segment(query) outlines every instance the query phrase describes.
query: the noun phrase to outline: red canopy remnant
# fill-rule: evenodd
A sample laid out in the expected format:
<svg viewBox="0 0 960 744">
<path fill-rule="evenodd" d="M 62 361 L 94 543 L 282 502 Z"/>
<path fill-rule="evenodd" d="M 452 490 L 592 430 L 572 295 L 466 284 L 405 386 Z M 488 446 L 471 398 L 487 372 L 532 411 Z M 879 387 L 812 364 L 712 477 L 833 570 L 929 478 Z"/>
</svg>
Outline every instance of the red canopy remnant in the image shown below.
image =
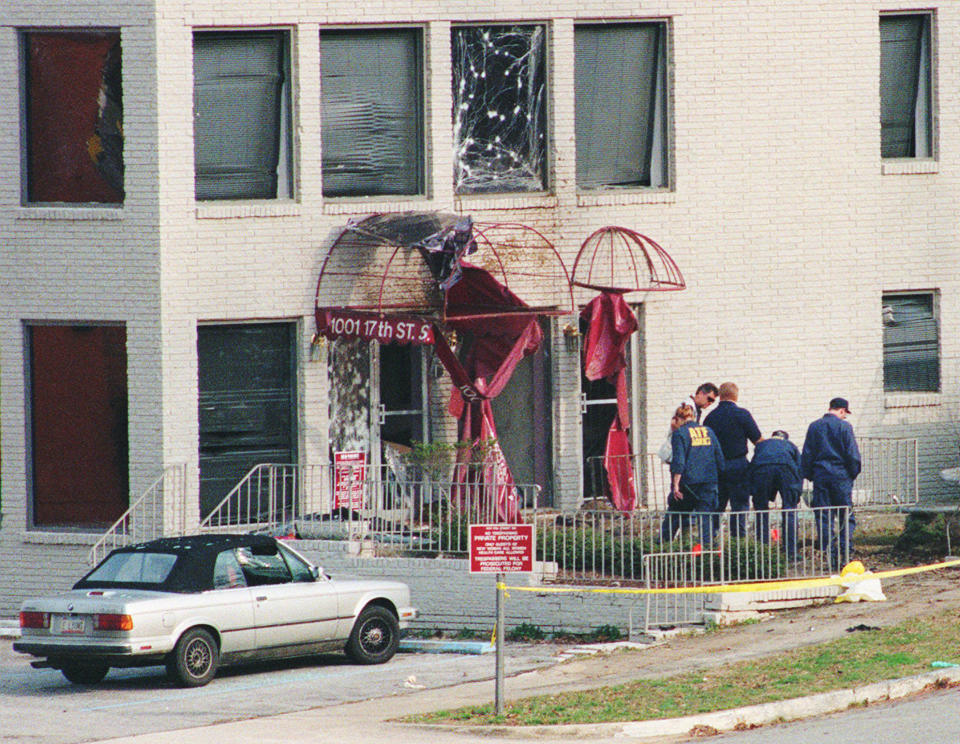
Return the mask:
<svg viewBox="0 0 960 744">
<path fill-rule="evenodd" d="M 607 378 L 616 383 L 617 401 L 617 412 L 609 430 L 604 458 L 604 465 L 610 490 L 610 500 L 618 511 L 631 512 L 637 503 L 632 464 L 632 455 L 628 431 L 630 426 L 625 370 L 626 362 L 624 350 L 629 337 L 638 327 L 635 316 L 620 293 L 604 292 L 599 295 L 584 308 L 581 315 L 589 324 L 584 347 L 584 375 L 591 380 Z"/>
<path fill-rule="evenodd" d="M 657 291 L 676 291 L 685 289 L 685 282 L 679 269 L 666 250 L 650 238 L 627 228 L 608 226 L 597 230 L 584 241 L 575 261 L 572 273 L 572 285 L 605 292 L 623 293 Z"/>
<path fill-rule="evenodd" d="M 336 238 L 325 259 L 318 278 L 315 301 L 318 310 L 349 311 L 379 315 L 408 314 L 444 323 L 448 317 L 500 317 L 522 315 L 563 315 L 573 311 L 574 305 L 569 273 L 554 245 L 535 229 L 520 224 L 469 223 L 469 217 L 441 212 L 380 213 L 348 225 Z M 486 271 L 502 288 L 525 297 L 522 305 L 503 305 L 496 293 L 471 298 L 469 305 L 459 304 L 448 294 L 455 290 L 465 262 Z M 470 224 L 470 234 L 461 245 L 463 222 Z"/>
<path fill-rule="evenodd" d="M 449 411 L 460 419 L 461 439 L 470 443 L 470 449 L 462 451 L 460 496 L 477 495 L 492 502 L 485 512 L 495 521 L 521 522 L 519 494 L 498 444 L 490 401 L 502 391 L 520 360 L 538 349 L 543 337 L 537 316 L 569 314 L 574 306 L 569 274 L 553 245 L 538 231 L 520 224 L 474 224 L 469 217 L 450 214 L 409 212 L 398 214 L 378 214 L 349 225 L 336 239 L 322 266 L 317 284 L 315 314 L 318 334 L 328 338 L 357 338 L 387 343 L 432 344 L 455 385 Z M 465 337 L 462 360 L 449 348 L 442 331 L 453 330 Z M 479 455 L 481 468 L 470 462 Z"/>
</svg>

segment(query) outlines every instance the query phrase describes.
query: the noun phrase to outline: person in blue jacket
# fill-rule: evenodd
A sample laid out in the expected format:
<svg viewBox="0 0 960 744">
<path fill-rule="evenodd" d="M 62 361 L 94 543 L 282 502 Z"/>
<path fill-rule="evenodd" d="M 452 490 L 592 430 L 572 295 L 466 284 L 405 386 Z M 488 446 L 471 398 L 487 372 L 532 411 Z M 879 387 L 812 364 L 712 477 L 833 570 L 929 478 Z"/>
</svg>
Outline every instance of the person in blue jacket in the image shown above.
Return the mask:
<svg viewBox="0 0 960 744">
<path fill-rule="evenodd" d="M 671 439 L 672 453 L 670 465 L 672 493 L 671 498 L 679 503 L 693 505 L 691 510 L 697 513 L 699 536 L 704 549 L 712 545 L 712 514 L 717 510 L 718 480 L 724 468 L 724 458 L 716 435 L 710 427 L 688 419 L 672 433 Z"/>
<path fill-rule="evenodd" d="M 830 400 L 828 412 L 810 424 L 803 447 L 801 458 L 801 474 L 813 483 L 811 506 L 815 508 L 819 548 L 829 552 L 832 569 L 840 569 L 840 560 L 848 558 L 856 522 L 853 512 L 852 495 L 853 482 L 861 471 L 861 458 L 852 425 L 846 421 L 851 409 L 846 399 L 839 397 Z M 834 516 L 836 512 L 839 524 L 836 536 L 834 532 Z M 844 509 L 827 509 L 818 507 L 847 507 Z"/>
<path fill-rule="evenodd" d="M 723 514 L 729 502 L 731 513 L 731 537 L 746 537 L 746 514 L 750 506 L 748 441 L 756 445 L 763 437 L 752 415 L 748 410 L 737 405 L 739 390 L 734 382 L 723 382 L 719 388 L 719 404 L 704 418 L 703 423 L 715 431 L 725 459 L 725 466 L 718 485 L 718 513 Z M 720 517 L 714 521 L 718 527 Z"/>
<path fill-rule="evenodd" d="M 788 431 L 776 430 L 769 439 L 764 439 L 755 446 L 750 468 L 750 485 L 753 507 L 756 512 L 756 529 L 758 539 L 765 544 L 770 543 L 769 514 L 770 504 L 775 501 L 778 491 L 781 499 L 782 519 L 782 542 L 788 562 L 797 559 L 797 544 L 796 509 L 799 503 L 802 485 L 800 472 L 801 458 L 799 449 L 790 441 Z"/>
</svg>

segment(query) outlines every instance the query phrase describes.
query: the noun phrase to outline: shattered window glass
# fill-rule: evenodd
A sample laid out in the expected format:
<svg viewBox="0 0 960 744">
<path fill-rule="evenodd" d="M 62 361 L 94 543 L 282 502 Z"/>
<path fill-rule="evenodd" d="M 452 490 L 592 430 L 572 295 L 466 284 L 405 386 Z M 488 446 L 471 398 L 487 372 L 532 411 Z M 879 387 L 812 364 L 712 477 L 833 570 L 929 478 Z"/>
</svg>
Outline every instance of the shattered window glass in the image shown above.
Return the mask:
<svg viewBox="0 0 960 744">
<path fill-rule="evenodd" d="M 546 186 L 546 116 L 545 27 L 538 25 L 523 26 L 488 26 L 458 27 L 453 30 L 453 124 L 455 187 L 456 193 L 513 192 L 543 191 Z"/>
<path fill-rule="evenodd" d="M 29 203 L 122 203 L 124 199 L 123 172 L 123 113 L 120 33 L 116 32 L 40 31 L 23 34 L 25 70 L 24 105 L 27 139 L 26 151 L 27 171 L 26 198 Z"/>
</svg>

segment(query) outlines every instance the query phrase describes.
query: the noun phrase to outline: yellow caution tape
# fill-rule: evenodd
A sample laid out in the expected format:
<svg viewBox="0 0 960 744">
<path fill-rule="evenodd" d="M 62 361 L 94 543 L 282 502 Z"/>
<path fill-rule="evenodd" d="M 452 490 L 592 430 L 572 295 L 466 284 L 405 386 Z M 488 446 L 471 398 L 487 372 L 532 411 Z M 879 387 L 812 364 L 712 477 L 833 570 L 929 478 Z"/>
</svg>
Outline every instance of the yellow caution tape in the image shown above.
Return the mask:
<svg viewBox="0 0 960 744">
<path fill-rule="evenodd" d="M 497 582 L 496 589 L 503 591 L 510 590 L 540 593 L 587 593 L 610 594 L 687 594 L 777 591 L 842 585 L 850 579 L 840 576 L 831 576 L 822 578 L 781 580 L 736 584 L 726 584 L 705 586 L 644 589 L 613 587 L 555 587 L 533 586 L 529 587 L 509 586 L 502 582 Z M 960 558 L 938 563 L 879 572 L 869 574 L 870 578 L 882 579 L 909 575 L 952 567 L 960 566 Z"/>
</svg>

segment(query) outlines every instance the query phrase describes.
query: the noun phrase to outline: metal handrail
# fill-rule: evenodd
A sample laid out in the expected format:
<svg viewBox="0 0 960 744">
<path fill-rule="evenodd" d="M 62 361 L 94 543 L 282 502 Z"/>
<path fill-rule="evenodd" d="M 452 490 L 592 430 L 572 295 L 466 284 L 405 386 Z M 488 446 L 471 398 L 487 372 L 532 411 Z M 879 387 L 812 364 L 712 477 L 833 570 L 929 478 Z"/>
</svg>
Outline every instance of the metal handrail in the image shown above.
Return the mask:
<svg viewBox="0 0 960 744">
<path fill-rule="evenodd" d="M 88 553 L 88 562 L 94 566 L 112 549 L 174 533 L 182 534 L 186 528 L 186 462 L 166 467 L 163 472 L 105 533 L 101 536 Z M 164 495 L 172 486 L 175 492 L 165 500 Z M 165 519 L 168 513 L 173 519 Z"/>
</svg>

